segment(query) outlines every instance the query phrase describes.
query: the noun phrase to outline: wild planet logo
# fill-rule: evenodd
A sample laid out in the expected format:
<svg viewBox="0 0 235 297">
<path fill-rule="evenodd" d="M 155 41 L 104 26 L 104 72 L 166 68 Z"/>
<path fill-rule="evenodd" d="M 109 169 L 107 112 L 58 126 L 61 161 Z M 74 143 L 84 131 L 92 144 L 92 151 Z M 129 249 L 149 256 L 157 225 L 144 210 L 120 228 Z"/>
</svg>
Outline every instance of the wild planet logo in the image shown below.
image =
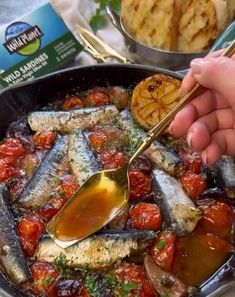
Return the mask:
<svg viewBox="0 0 235 297">
<path fill-rule="evenodd" d="M 33 26 L 32 26 L 25 22 L 15 22 L 11 24 L 6 28 L 5 37 L 6 42 L 3 44 L 4 46 L 7 50 L 9 54 L 17 53 L 23 55 L 27 55 L 25 56 L 31 55 L 38 51 L 41 45 L 41 39 L 40 39 L 43 35 L 42 31 L 40 29 L 37 25 Z"/>
</svg>

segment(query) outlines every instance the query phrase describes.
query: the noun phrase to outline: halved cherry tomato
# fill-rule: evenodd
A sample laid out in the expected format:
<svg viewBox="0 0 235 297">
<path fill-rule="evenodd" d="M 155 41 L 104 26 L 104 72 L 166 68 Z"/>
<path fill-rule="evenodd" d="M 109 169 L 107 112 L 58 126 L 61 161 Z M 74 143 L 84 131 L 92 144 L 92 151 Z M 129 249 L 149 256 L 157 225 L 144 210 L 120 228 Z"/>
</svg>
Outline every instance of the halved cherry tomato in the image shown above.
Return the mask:
<svg viewBox="0 0 235 297">
<path fill-rule="evenodd" d="M 32 265 L 31 265 L 30 269 L 32 274 L 32 282 L 29 286 L 29 288 L 35 295 L 45 292 L 47 292 L 52 285 L 55 280 L 59 275 L 59 270 L 56 269 L 51 263 L 45 262 L 37 262 Z"/>
<path fill-rule="evenodd" d="M 110 101 L 118 108 L 122 109 L 128 106 L 129 104 L 129 96 L 127 90 L 119 86 L 113 86 L 112 88 L 111 86 L 109 93 L 110 97 Z"/>
<path fill-rule="evenodd" d="M 176 237 L 174 233 L 170 231 L 162 231 L 157 237 L 150 249 L 150 253 L 157 265 L 164 270 L 169 272 L 172 270 L 172 266 L 176 248 Z"/>
<path fill-rule="evenodd" d="M 231 232 L 232 224 L 234 220 L 234 216 L 232 208 L 227 204 L 228 203 L 218 201 L 214 203 L 216 204 L 210 205 L 199 205 L 199 208 L 202 213 L 202 218 L 200 221 L 200 226 L 202 226 L 203 230 L 207 232 L 209 232 L 220 237 L 224 239 L 229 239 Z"/>
<path fill-rule="evenodd" d="M 52 131 L 44 131 L 42 132 L 36 132 L 33 137 L 33 140 L 37 148 L 46 148 L 46 149 L 50 148 L 53 144 L 55 140 L 57 137 L 57 133 Z"/>
<path fill-rule="evenodd" d="M 103 134 L 99 133 L 93 133 L 89 134 L 88 138 L 92 147 L 99 153 L 103 151 L 105 149 L 106 149 L 107 140 L 107 136 Z"/>
<path fill-rule="evenodd" d="M 72 96 L 67 98 L 66 99 L 62 105 L 61 107 L 66 110 L 74 108 L 74 107 L 79 108 L 84 106 L 84 105 L 83 101 L 78 97 L 76 96 Z"/>
<path fill-rule="evenodd" d="M 4 182 L 8 180 L 10 178 L 15 177 L 19 177 L 20 175 L 20 174 L 19 170 L 7 163 L 8 162 L 7 160 L 5 161 L 6 158 L 2 159 L 0 159 L 0 182 Z"/>
<path fill-rule="evenodd" d="M 50 200 L 38 211 L 38 215 L 42 218 L 43 221 L 47 221 L 51 219 L 63 206 L 65 204 L 65 200 L 64 197 L 59 196 Z"/>
<path fill-rule="evenodd" d="M 17 225 L 20 241 L 22 245 L 22 247 L 27 257 L 28 256 L 32 256 L 34 253 L 36 249 L 38 240 L 40 236 L 43 232 L 45 230 L 45 226 L 41 219 L 37 216 L 33 215 L 29 215 L 20 219 Z"/>
<path fill-rule="evenodd" d="M 3 140 L 0 145 L 0 157 L 14 157 L 16 158 L 24 156 L 26 153 L 26 151 L 23 145 L 19 139 L 15 138 L 7 138 Z"/>
<path fill-rule="evenodd" d="M 186 166 L 186 170 L 196 174 L 199 174 L 201 171 L 202 164 L 202 160 L 199 154 L 195 152 L 193 152 L 189 149 L 182 149 L 184 150 L 180 150 L 179 155 L 182 159 L 184 162 Z"/>
<path fill-rule="evenodd" d="M 226 241 L 212 234 L 208 234 L 198 234 L 197 237 L 198 241 L 205 246 L 209 247 L 208 248 L 217 252 L 224 253 L 231 253 L 234 249 L 233 245 L 232 245 Z"/>
<path fill-rule="evenodd" d="M 130 292 L 130 294 L 124 296 L 130 297 L 134 297 L 137 293 L 138 295 L 136 296 L 143 297 L 154 297 L 158 296 L 149 280 L 148 280 L 144 267 L 135 265 L 136 264 L 125 264 L 119 268 L 115 270 L 115 274 L 116 274 L 121 282 L 126 281 L 124 280 L 130 281 L 136 284 L 136 288 L 133 288 Z"/>
<path fill-rule="evenodd" d="M 152 182 L 151 177 L 147 174 L 139 170 L 131 170 L 129 171 L 130 187 L 130 199 L 134 200 L 138 200 L 151 192 L 152 186 Z"/>
<path fill-rule="evenodd" d="M 61 181 L 62 193 L 65 198 L 69 198 L 73 196 L 79 188 L 79 186 L 78 182 L 74 176 L 72 175 L 67 175 L 63 177 L 62 177 Z"/>
<path fill-rule="evenodd" d="M 125 162 L 126 159 L 124 154 L 122 152 L 115 150 L 117 149 L 113 149 L 111 150 L 105 151 L 101 153 L 100 157 L 100 161 L 102 165 L 103 169 L 111 169 L 116 168 L 122 166 Z"/>
<path fill-rule="evenodd" d="M 141 202 L 137 204 L 131 209 L 129 214 L 131 222 L 133 228 L 143 230 L 154 230 L 154 231 L 158 230 L 161 226 L 162 222 L 162 218 L 159 207 L 157 205 L 149 203 L 147 203 Z"/>
<path fill-rule="evenodd" d="M 189 172 L 185 172 L 180 178 L 181 183 L 184 189 L 191 198 L 197 198 L 199 194 L 206 190 L 207 186 L 207 184 L 204 177 L 201 175 Z"/>
<path fill-rule="evenodd" d="M 85 99 L 85 103 L 90 106 L 97 106 L 106 105 L 110 103 L 109 95 L 103 91 L 99 90 L 93 90 L 88 93 Z"/>
</svg>

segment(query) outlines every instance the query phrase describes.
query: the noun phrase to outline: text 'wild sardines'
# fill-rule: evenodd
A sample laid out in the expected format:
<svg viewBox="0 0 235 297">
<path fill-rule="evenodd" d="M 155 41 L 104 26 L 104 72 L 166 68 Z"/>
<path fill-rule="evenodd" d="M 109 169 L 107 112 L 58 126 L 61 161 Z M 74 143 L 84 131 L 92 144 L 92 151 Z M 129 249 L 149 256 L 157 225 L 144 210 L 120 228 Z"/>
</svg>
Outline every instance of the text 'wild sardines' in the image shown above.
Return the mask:
<svg viewBox="0 0 235 297">
<path fill-rule="evenodd" d="M 1 264 L 6 272 L 9 278 L 18 285 L 27 281 L 31 278 L 31 275 L 26 262 L 15 228 L 14 220 L 9 209 L 7 199 L 8 201 L 8 193 L 4 185 L 0 183 L 0 250 L 1 248 L 0 258 Z"/>
<path fill-rule="evenodd" d="M 153 173 L 155 188 L 158 194 L 155 198 L 156 202 L 160 207 L 165 221 L 170 225 L 177 236 L 183 236 L 192 232 L 195 228 L 197 224 L 201 217 L 201 213 L 184 191 L 178 181 L 161 170 L 155 169 Z"/>
<path fill-rule="evenodd" d="M 26 208 L 37 208 L 41 206 L 49 200 L 55 188 L 59 185 L 60 181 L 60 177 L 65 173 L 64 162 L 67 157 L 68 147 L 68 136 L 60 136 L 57 140 L 53 147 L 46 155 L 42 160 L 39 166 L 36 171 L 32 177 L 25 186 L 20 195 L 18 203 Z"/>
<path fill-rule="evenodd" d="M 88 108 L 84 108 L 65 111 L 37 111 L 33 112 L 28 115 L 28 122 L 30 126 L 33 131 L 54 131 L 69 132 L 74 129 L 78 128 L 79 129 L 86 129 L 100 122 L 104 122 L 111 119 L 118 114 L 118 109 L 113 105 L 109 105 L 107 106 L 94 107 Z"/>
</svg>

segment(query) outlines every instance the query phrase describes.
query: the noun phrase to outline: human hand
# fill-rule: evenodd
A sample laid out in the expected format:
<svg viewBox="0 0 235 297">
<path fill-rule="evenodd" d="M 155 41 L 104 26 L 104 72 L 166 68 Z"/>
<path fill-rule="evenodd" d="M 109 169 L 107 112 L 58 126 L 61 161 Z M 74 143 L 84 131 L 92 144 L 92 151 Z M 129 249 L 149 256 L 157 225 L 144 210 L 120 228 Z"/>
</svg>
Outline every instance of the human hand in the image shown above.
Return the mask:
<svg viewBox="0 0 235 297">
<path fill-rule="evenodd" d="M 206 164 L 212 164 L 216 162 L 222 154 L 235 155 L 235 57 L 231 58 L 221 57 L 221 50 L 202 59 L 196 59 L 192 61 L 190 65 L 191 69 L 183 80 L 180 92 L 183 95 L 192 85 L 196 81 L 208 89 L 204 93 L 194 99 L 179 112 L 175 117 L 170 126 L 170 132 L 177 137 L 187 135 L 187 139 L 188 143 L 193 150 L 200 152 L 203 160 Z"/>
</svg>

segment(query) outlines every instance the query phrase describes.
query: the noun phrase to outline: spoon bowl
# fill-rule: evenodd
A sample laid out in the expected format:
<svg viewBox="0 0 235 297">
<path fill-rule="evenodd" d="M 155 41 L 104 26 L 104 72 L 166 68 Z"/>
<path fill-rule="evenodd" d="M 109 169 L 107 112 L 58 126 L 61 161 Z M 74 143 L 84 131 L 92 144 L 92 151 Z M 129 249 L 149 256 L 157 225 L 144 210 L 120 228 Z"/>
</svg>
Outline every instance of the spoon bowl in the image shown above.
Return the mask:
<svg viewBox="0 0 235 297">
<path fill-rule="evenodd" d="M 57 244 L 63 248 L 70 246 L 94 233 L 99 230 L 109 222 L 123 210 L 128 201 L 129 195 L 129 185 L 128 170 L 131 163 L 135 159 L 165 130 L 179 110 L 180 110 L 190 101 L 195 97 L 201 94 L 206 89 L 197 83 L 192 86 L 192 87 L 178 102 L 172 110 L 148 132 L 146 137 L 140 143 L 128 162 L 120 168 L 100 171 L 91 176 L 82 186 L 79 190 L 52 219 L 47 226 L 48 233 Z M 235 40 L 233 40 L 229 46 L 221 56 L 231 57 L 234 53 L 235 47 Z"/>
</svg>

